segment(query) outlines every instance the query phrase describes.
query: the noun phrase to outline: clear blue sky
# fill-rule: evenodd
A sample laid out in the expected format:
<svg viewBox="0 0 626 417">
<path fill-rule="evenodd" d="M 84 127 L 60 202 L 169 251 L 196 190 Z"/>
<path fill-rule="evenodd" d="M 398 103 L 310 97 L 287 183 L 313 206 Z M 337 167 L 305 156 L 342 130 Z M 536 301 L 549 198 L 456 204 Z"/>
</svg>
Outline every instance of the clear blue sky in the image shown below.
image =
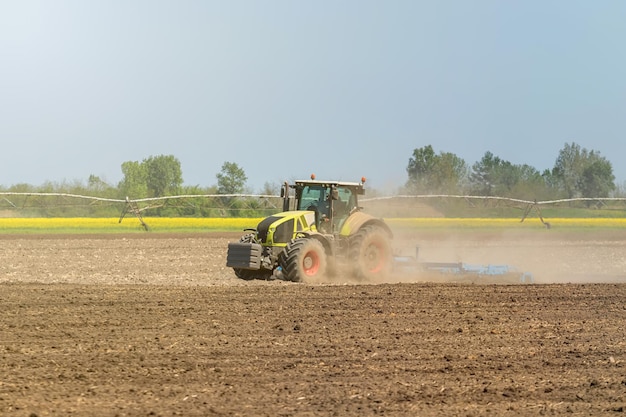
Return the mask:
<svg viewBox="0 0 626 417">
<path fill-rule="evenodd" d="M 0 185 L 86 180 L 92 173 L 115 185 L 122 178 L 121 163 L 169 153 L 181 160 L 185 185 L 213 185 L 224 161 L 239 163 L 249 177 L 248 185 L 256 191 L 266 182 L 276 183 L 317 173 L 318 178 L 354 180 L 366 175 L 372 188 L 382 189 L 399 186 L 406 182 L 406 167 L 414 149 L 431 144 L 436 151 L 453 152 L 473 165 L 487 151 L 515 164 L 527 163 L 541 171 L 552 168 L 560 149 L 568 142 L 599 151 L 612 162 L 618 184 L 626 180 L 626 1 L 525 0 L 337 1 L 248 0 L 199 1 L 119 0 L 1 0 L 0 5 Z"/>
</svg>

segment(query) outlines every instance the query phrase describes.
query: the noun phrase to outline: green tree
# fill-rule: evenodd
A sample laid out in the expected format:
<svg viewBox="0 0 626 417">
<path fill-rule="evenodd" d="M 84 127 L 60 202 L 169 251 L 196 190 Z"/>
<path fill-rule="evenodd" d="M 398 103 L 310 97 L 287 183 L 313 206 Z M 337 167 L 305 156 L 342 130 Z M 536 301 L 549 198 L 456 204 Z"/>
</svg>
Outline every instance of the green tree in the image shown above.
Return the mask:
<svg viewBox="0 0 626 417">
<path fill-rule="evenodd" d="M 496 187 L 498 184 L 498 178 L 500 174 L 501 168 L 505 161 L 503 161 L 488 150 L 479 161 L 473 164 L 470 176 L 470 183 L 473 194 L 488 196 L 495 195 Z"/>
<path fill-rule="evenodd" d="M 531 166 L 526 164 L 518 165 L 502 159 L 494 155 L 490 152 L 486 152 L 482 158 L 472 166 L 472 171 L 470 178 L 472 193 L 479 195 L 492 196 L 501 196 L 530 199 L 535 199 L 540 195 L 545 195 L 546 183 L 544 178 L 538 170 Z"/>
<path fill-rule="evenodd" d="M 515 172 L 516 181 L 511 187 L 509 191 L 509 196 L 516 198 L 528 200 L 542 200 L 549 199 L 553 194 L 550 190 L 546 180 L 542 174 L 535 168 L 526 164 L 521 165 L 512 165 L 512 168 Z"/>
<path fill-rule="evenodd" d="M 123 177 L 118 186 L 121 196 L 133 199 L 143 198 L 147 197 L 147 184 L 146 182 L 147 174 L 145 165 L 137 161 L 127 161 L 122 163 L 121 168 L 123 175 Z"/>
<path fill-rule="evenodd" d="M 218 194 L 240 194 L 244 192 L 247 179 L 247 177 L 244 170 L 235 163 L 231 162 L 225 162 L 222 166 L 221 171 L 216 176 L 217 178 Z"/>
<path fill-rule="evenodd" d="M 598 152 L 593 150 L 590 151 L 575 143 L 570 144 L 566 143 L 559 153 L 552 172 L 553 176 L 564 191 L 568 198 L 583 197 L 595 198 L 598 197 L 607 197 L 615 188 L 613 171 L 611 163 Z"/>
<path fill-rule="evenodd" d="M 172 155 L 160 155 L 158 156 L 152 156 L 144 160 L 142 163 L 145 167 L 146 177 L 146 186 L 149 196 L 154 197 L 160 197 L 170 195 L 174 195 L 178 193 L 183 183 L 181 165 L 179 160 Z"/>
<path fill-rule="evenodd" d="M 407 187 L 411 192 L 420 193 L 430 192 L 431 193 L 441 193 L 458 192 L 462 189 L 467 178 L 467 165 L 463 159 L 452 153 L 442 152 L 436 154 L 432 146 L 428 145 L 424 147 L 415 149 L 407 167 L 408 178 Z"/>
<path fill-rule="evenodd" d="M 437 191 L 444 192 L 459 192 L 465 189 L 468 176 L 468 168 L 466 162 L 455 154 L 448 152 L 441 152 L 437 158 L 437 162 L 434 168 L 434 178 L 433 185 Z"/>
<path fill-rule="evenodd" d="M 428 145 L 421 148 L 414 149 L 413 156 L 409 159 L 408 168 L 407 166 L 408 180 L 407 187 L 417 192 L 424 192 L 429 188 L 430 178 L 435 163 L 435 151 L 431 145 Z"/>
<path fill-rule="evenodd" d="M 590 198 L 595 198 L 608 197 L 611 192 L 615 189 L 614 178 L 611 165 L 605 158 L 592 158 L 593 160 L 583 169 L 579 184 L 579 186 L 582 196 Z"/>
<path fill-rule="evenodd" d="M 141 162 L 135 161 L 127 161 L 122 164 L 122 169 L 123 177 L 118 187 L 122 196 L 134 199 L 149 197 L 161 197 L 178 193 L 183 183 L 181 165 L 178 159 L 171 155 L 160 155 L 158 156 L 151 156 L 145 159 Z"/>
<path fill-rule="evenodd" d="M 584 160 L 586 156 L 583 155 L 583 151 L 579 145 L 575 143 L 567 144 L 560 150 L 553 169 L 553 175 L 558 182 L 559 186 L 563 189 L 568 198 L 578 197 L 579 192 L 578 185 L 580 177 L 584 168 Z"/>
</svg>

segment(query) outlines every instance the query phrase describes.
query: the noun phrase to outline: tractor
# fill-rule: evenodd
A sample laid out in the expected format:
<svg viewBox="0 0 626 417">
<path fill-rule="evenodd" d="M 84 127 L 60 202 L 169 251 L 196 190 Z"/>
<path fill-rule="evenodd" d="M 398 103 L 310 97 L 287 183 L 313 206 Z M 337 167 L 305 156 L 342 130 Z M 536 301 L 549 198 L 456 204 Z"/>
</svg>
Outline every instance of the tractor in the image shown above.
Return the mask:
<svg viewBox="0 0 626 417">
<path fill-rule="evenodd" d="M 361 182 L 319 181 L 312 175 L 310 180 L 297 180 L 293 185 L 286 182 L 282 185 L 283 211 L 263 219 L 255 228 L 245 229 L 240 241 L 229 243 L 226 266 L 233 268 L 235 275 L 243 280 L 262 279 L 281 279 L 298 282 L 309 282 L 324 277 L 331 277 L 340 271 L 351 274 L 358 280 L 369 281 L 384 279 L 392 269 L 393 257 L 391 245 L 392 231 L 383 220 L 364 213 L 358 203 L 358 196 L 364 194 L 364 177 Z"/>
</svg>

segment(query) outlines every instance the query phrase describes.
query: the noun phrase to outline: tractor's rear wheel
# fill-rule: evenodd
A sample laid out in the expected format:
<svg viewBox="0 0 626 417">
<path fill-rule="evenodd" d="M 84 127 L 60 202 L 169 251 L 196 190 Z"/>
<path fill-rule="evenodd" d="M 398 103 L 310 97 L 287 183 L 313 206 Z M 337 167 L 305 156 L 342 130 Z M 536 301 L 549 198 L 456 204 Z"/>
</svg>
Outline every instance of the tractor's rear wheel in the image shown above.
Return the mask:
<svg viewBox="0 0 626 417">
<path fill-rule="evenodd" d="M 327 268 L 327 257 L 323 245 L 318 240 L 311 238 L 299 238 L 291 241 L 285 249 L 285 251 L 279 259 L 279 262 L 286 280 L 297 282 L 307 282 L 321 277 L 325 275 Z"/>
<path fill-rule="evenodd" d="M 387 234 L 382 228 L 373 226 L 365 227 L 360 230 L 351 238 L 350 247 L 350 258 L 353 263 L 353 272 L 357 279 L 369 281 L 379 281 L 387 278 L 392 268 L 393 255 L 389 238 Z"/>
</svg>

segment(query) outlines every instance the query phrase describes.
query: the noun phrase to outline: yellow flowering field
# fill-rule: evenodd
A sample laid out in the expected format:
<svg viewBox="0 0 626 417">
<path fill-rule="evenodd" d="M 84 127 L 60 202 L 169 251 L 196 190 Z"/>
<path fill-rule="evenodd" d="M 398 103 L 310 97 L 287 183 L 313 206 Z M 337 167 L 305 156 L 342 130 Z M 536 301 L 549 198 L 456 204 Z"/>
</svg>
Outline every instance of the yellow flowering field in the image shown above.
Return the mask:
<svg viewBox="0 0 626 417">
<path fill-rule="evenodd" d="M 138 218 L 128 217 L 119 222 L 119 218 L 0 218 L 0 233 L 8 234 L 23 233 L 107 233 L 145 231 Z M 530 230 L 543 228 L 539 219 L 535 218 L 529 218 L 522 222 L 517 218 L 395 218 L 385 220 L 393 228 L 423 230 L 451 229 L 458 230 L 491 230 L 495 229 Z M 161 218 L 156 217 L 144 219 L 150 230 L 160 232 L 241 231 L 245 228 L 256 226 L 262 218 Z M 551 218 L 546 220 L 555 229 L 579 230 L 600 229 L 626 229 L 626 218 Z"/>
<path fill-rule="evenodd" d="M 142 224 L 137 218 L 129 217 L 119 222 L 119 218 L 0 218 L 0 233 L 112 233 L 121 232 L 144 231 Z M 144 222 L 148 225 L 151 231 L 180 232 L 225 231 L 237 231 L 249 227 L 254 227 L 262 219 L 238 218 L 156 218 L 144 218 Z"/>
</svg>

